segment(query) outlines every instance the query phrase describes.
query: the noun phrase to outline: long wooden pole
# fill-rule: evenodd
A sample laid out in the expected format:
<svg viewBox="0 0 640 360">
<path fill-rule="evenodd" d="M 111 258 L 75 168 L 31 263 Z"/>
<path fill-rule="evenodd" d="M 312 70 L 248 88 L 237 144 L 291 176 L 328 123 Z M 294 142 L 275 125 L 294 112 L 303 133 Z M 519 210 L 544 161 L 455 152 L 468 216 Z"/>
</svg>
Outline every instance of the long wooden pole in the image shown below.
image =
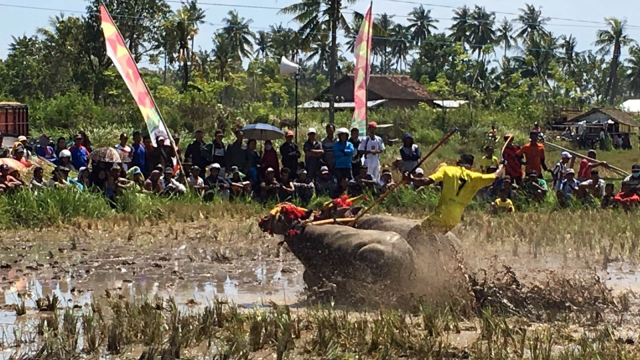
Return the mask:
<svg viewBox="0 0 640 360">
<path fill-rule="evenodd" d="M 389 190 L 379 197 L 369 206 L 363 210 L 359 212 L 355 218 L 351 219 L 352 225 L 353 225 L 368 212 L 390 194 L 403 184 L 403 181 L 395 183 Z M 442 140 L 431 149 L 427 155 L 423 157 L 409 173 L 410 175 L 414 172 L 441 146 L 451 137 L 458 131 L 458 128 L 454 128 L 451 132 L 446 135 Z"/>
<path fill-rule="evenodd" d="M 593 162 L 600 162 L 599 160 L 595 159 L 589 157 L 563 147 L 552 143 L 548 141 L 545 141 L 544 144 L 549 145 L 559 150 L 568 152 L 574 156 L 581 158 L 586 159 Z M 624 170 L 614 166 L 607 163 L 605 167 L 621 175 L 627 176 L 631 175 L 629 173 Z"/>
</svg>

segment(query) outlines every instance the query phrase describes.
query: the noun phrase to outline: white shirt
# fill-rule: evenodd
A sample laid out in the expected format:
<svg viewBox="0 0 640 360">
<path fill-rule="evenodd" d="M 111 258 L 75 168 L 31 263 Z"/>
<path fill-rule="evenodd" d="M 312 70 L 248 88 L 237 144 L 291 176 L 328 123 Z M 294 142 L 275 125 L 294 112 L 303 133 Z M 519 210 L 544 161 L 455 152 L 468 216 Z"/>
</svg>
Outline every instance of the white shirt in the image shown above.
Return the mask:
<svg viewBox="0 0 640 360">
<path fill-rule="evenodd" d="M 198 187 L 204 186 L 204 180 L 200 177 L 198 176 L 197 180 L 195 179 L 193 175 L 191 175 L 188 179 L 188 184 L 193 187 L 197 186 Z"/>
<path fill-rule="evenodd" d="M 367 151 L 378 150 L 382 151 L 386 149 L 385 148 L 383 141 L 379 136 L 375 136 L 373 140 L 370 136 L 366 136 L 363 140 L 362 138 L 358 151 Z M 368 167 L 380 167 L 380 154 L 367 154 L 365 157 L 364 165 Z"/>
<path fill-rule="evenodd" d="M 161 181 L 161 185 L 163 190 L 167 190 L 168 188 L 172 188 L 179 192 L 183 193 L 187 191 L 184 185 L 179 183 L 175 178 L 172 178 L 168 183 L 164 177 L 159 181 Z"/>
<path fill-rule="evenodd" d="M 117 149 L 123 152 L 128 154 L 131 153 L 132 150 L 130 146 L 126 145 L 124 147 L 120 144 L 118 144 L 114 147 Z"/>
</svg>

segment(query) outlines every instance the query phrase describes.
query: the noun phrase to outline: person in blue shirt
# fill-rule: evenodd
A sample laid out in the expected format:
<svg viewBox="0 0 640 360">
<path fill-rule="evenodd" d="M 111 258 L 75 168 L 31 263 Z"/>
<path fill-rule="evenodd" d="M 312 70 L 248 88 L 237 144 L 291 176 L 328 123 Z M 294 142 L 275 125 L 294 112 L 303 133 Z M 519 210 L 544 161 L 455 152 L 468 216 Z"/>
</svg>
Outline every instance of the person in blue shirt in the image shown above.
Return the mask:
<svg viewBox="0 0 640 360">
<path fill-rule="evenodd" d="M 338 139 L 333 146 L 334 158 L 335 156 L 334 165 L 335 174 L 339 183 L 343 178 L 352 179 L 352 163 L 351 158 L 354 152 L 354 148 L 352 143 L 348 141 L 349 131 L 345 128 L 341 128 L 337 130 Z"/>
<path fill-rule="evenodd" d="M 36 148 L 36 152 L 38 156 L 42 157 L 53 163 L 57 163 L 57 158 L 56 153 L 53 148 L 50 144 L 50 138 L 46 134 L 42 134 L 39 138 L 39 142 Z"/>
<path fill-rule="evenodd" d="M 68 149 L 71 153 L 71 163 L 73 164 L 74 168 L 79 169 L 83 167 L 87 167 L 89 158 L 89 152 L 87 148 L 82 145 L 83 139 L 82 135 L 79 134 L 74 137 L 74 144 Z"/>
<path fill-rule="evenodd" d="M 135 131 L 133 134 L 133 143 L 131 147 L 132 149 L 132 166 L 135 167 L 137 166 L 140 170 L 144 171 L 147 169 L 146 164 L 146 149 L 142 141 L 143 140 L 141 132 Z"/>
</svg>

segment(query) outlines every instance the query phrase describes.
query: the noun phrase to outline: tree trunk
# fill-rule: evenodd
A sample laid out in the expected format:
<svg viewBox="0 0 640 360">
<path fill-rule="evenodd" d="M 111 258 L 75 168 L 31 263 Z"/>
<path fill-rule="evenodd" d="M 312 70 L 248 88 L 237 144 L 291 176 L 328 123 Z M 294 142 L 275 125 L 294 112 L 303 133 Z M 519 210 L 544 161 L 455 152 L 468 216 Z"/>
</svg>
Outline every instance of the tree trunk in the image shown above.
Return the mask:
<svg viewBox="0 0 640 360">
<path fill-rule="evenodd" d="M 331 53 L 329 71 L 330 90 L 329 113 L 329 123 L 333 124 L 335 120 L 335 88 L 337 61 L 337 34 L 338 20 L 341 2 L 340 0 L 332 0 L 331 4 L 333 8 L 330 12 L 333 17 L 331 20 Z"/>
<path fill-rule="evenodd" d="M 614 49 L 613 58 L 612 58 L 609 81 L 607 86 L 608 90 L 609 98 L 609 104 L 612 106 L 615 100 L 618 80 L 617 76 L 617 72 L 618 68 L 621 49 L 620 43 L 616 42 Z"/>
<path fill-rule="evenodd" d="M 183 92 L 185 92 L 188 90 L 189 76 L 189 71 L 188 58 L 185 54 L 185 57 L 183 61 Z"/>
</svg>

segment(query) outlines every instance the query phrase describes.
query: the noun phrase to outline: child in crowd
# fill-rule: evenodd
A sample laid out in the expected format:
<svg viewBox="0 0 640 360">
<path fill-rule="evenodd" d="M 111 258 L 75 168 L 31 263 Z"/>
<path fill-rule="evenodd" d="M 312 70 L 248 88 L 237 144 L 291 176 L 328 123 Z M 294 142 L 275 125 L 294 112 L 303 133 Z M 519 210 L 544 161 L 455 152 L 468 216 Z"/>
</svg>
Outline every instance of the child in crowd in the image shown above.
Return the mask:
<svg viewBox="0 0 640 360">
<path fill-rule="evenodd" d="M 616 204 L 614 192 L 614 185 L 611 183 L 605 184 L 604 195 L 601 200 L 601 208 L 605 209 L 614 207 Z"/>
<path fill-rule="evenodd" d="M 506 188 L 502 187 L 498 192 L 499 196 L 491 205 L 494 213 L 515 213 L 515 207 L 511 199 L 507 199 L 508 192 Z"/>
<path fill-rule="evenodd" d="M 628 211 L 632 208 L 636 207 L 640 202 L 640 197 L 628 181 L 623 181 L 621 191 L 615 196 L 615 200 L 617 204 L 623 208 L 624 210 Z"/>
<path fill-rule="evenodd" d="M 490 173 L 489 170 L 490 167 L 494 167 L 497 169 L 499 165 L 499 160 L 494 154 L 494 146 L 488 145 L 484 147 L 485 155 L 479 162 L 480 170 L 483 173 Z"/>
</svg>

